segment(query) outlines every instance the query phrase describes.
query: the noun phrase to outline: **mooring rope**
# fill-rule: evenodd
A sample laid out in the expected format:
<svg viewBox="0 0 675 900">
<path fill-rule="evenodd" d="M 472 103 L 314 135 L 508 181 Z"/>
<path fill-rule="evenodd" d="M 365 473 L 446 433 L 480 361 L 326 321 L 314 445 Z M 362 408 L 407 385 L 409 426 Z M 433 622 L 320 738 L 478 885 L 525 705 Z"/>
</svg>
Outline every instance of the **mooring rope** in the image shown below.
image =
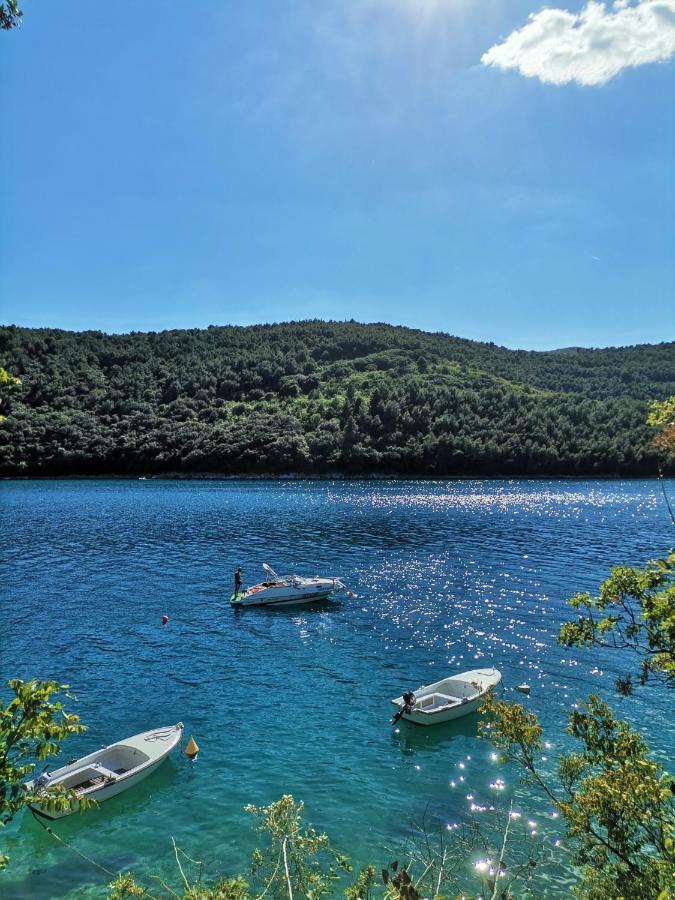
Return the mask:
<svg viewBox="0 0 675 900">
<path fill-rule="evenodd" d="M 113 878 L 116 878 L 119 873 L 114 872 L 108 869 L 104 866 L 93 859 L 89 857 L 77 848 L 70 844 L 57 834 L 53 829 L 42 822 L 39 817 L 32 808 L 30 811 L 34 819 L 45 831 L 70 850 L 78 855 L 85 860 L 98 868 Z"/>
<path fill-rule="evenodd" d="M 120 872 L 115 872 L 110 870 L 92 858 L 88 856 L 76 847 L 68 842 L 59 835 L 49 826 L 45 824 L 32 808 L 30 808 L 31 814 L 36 822 L 49 834 L 65 847 L 76 854 L 89 863 L 102 871 L 108 876 L 115 880 L 120 874 Z M 158 900 L 144 887 L 145 895 L 152 900 Z"/>
<path fill-rule="evenodd" d="M 147 742 L 164 741 L 170 739 L 175 733 L 177 729 L 181 729 L 181 742 L 182 740 L 182 732 L 184 727 L 182 722 L 180 722 L 176 725 L 166 729 L 160 729 L 154 732 L 148 734 L 143 738 Z"/>
</svg>

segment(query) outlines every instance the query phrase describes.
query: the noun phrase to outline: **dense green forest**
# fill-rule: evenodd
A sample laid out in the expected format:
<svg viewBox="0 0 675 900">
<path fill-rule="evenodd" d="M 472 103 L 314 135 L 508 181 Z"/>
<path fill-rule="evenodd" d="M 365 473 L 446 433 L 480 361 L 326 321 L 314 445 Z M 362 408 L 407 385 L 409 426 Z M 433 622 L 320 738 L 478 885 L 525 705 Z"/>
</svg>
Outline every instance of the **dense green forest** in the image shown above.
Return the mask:
<svg viewBox="0 0 675 900">
<path fill-rule="evenodd" d="M 675 343 L 594 350 L 574 348 L 549 352 L 514 351 L 488 344 L 381 324 L 307 321 L 295 323 L 112 335 L 44 329 L 0 327 L 0 365 L 22 380 L 12 393 L 9 414 L 0 428 L 0 473 L 7 475 L 47 474 L 258 473 L 388 473 L 442 475 L 655 475 L 658 461 L 645 420 L 648 401 L 675 395 Z"/>
</svg>

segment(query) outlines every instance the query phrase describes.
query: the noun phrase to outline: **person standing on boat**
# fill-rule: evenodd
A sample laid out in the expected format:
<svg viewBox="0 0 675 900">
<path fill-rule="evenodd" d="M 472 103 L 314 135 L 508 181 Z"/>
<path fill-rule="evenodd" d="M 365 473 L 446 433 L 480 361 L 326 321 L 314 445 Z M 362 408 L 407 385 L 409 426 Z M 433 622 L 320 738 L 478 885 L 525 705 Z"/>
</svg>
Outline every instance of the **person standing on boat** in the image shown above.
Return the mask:
<svg viewBox="0 0 675 900">
<path fill-rule="evenodd" d="M 237 597 L 241 591 L 242 579 L 241 567 L 238 567 L 235 572 L 234 581 L 234 593 Z"/>
</svg>

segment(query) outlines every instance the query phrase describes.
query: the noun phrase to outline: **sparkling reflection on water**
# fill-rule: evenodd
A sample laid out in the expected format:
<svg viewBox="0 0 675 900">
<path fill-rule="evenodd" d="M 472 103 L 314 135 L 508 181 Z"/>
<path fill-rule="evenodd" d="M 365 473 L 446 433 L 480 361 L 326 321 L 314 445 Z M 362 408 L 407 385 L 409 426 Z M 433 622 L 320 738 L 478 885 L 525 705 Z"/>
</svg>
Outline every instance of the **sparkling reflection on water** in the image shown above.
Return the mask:
<svg viewBox="0 0 675 900">
<path fill-rule="evenodd" d="M 673 533 L 653 482 L 575 481 L 181 482 L 151 481 L 3 482 L 1 490 L 7 534 L 0 573 L 2 596 L 1 675 L 58 679 L 71 685 L 78 698 L 77 709 L 91 731 L 68 746 L 68 756 L 145 729 L 182 720 L 203 749 L 195 766 L 178 754 L 148 783 L 86 815 L 58 822 L 58 833 L 109 869 L 156 873 L 176 883 L 171 837 L 213 875 L 244 868 L 254 839 L 245 803 L 266 804 L 287 791 L 305 800 L 307 816 L 359 863 L 388 861 L 382 847 L 395 847 L 425 815 L 450 831 L 471 809 L 477 816 L 512 800 L 524 826 L 556 854 L 559 824 L 476 737 L 476 715 L 434 730 L 389 727 L 389 698 L 445 674 L 494 663 L 503 671 L 507 697 L 523 679 L 533 686 L 530 698 L 517 697 L 539 713 L 550 744 L 544 765 L 552 765 L 564 741 L 564 712 L 592 690 L 609 693 L 625 662 L 614 654 L 590 655 L 562 650 L 554 641 L 572 592 L 595 589 L 611 563 L 641 563 L 668 550 Z M 2 834 L 13 862 L 3 877 L 3 897 L 100 896 L 106 876 L 55 843 L 25 814 Z M 231 610 L 228 603 L 234 566 L 243 565 L 246 581 L 258 580 L 263 560 L 280 569 L 342 576 L 359 597 L 298 610 Z M 675 727 L 663 720 L 663 697 L 647 689 L 630 701 L 611 700 L 618 712 L 642 729 L 664 763 L 675 748 Z M 563 896 L 568 888 L 562 869 L 551 873 L 550 896 Z"/>
</svg>

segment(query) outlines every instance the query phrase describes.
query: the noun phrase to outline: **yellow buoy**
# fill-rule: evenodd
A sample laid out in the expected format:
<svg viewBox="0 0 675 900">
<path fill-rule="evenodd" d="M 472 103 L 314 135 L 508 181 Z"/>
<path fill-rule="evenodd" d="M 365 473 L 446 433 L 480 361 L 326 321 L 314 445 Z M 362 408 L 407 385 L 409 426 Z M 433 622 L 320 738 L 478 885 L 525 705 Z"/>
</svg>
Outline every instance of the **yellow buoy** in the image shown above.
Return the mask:
<svg viewBox="0 0 675 900">
<path fill-rule="evenodd" d="M 188 757 L 192 760 L 196 758 L 199 752 L 199 748 L 193 736 L 191 736 L 186 747 L 185 752 Z"/>
</svg>

